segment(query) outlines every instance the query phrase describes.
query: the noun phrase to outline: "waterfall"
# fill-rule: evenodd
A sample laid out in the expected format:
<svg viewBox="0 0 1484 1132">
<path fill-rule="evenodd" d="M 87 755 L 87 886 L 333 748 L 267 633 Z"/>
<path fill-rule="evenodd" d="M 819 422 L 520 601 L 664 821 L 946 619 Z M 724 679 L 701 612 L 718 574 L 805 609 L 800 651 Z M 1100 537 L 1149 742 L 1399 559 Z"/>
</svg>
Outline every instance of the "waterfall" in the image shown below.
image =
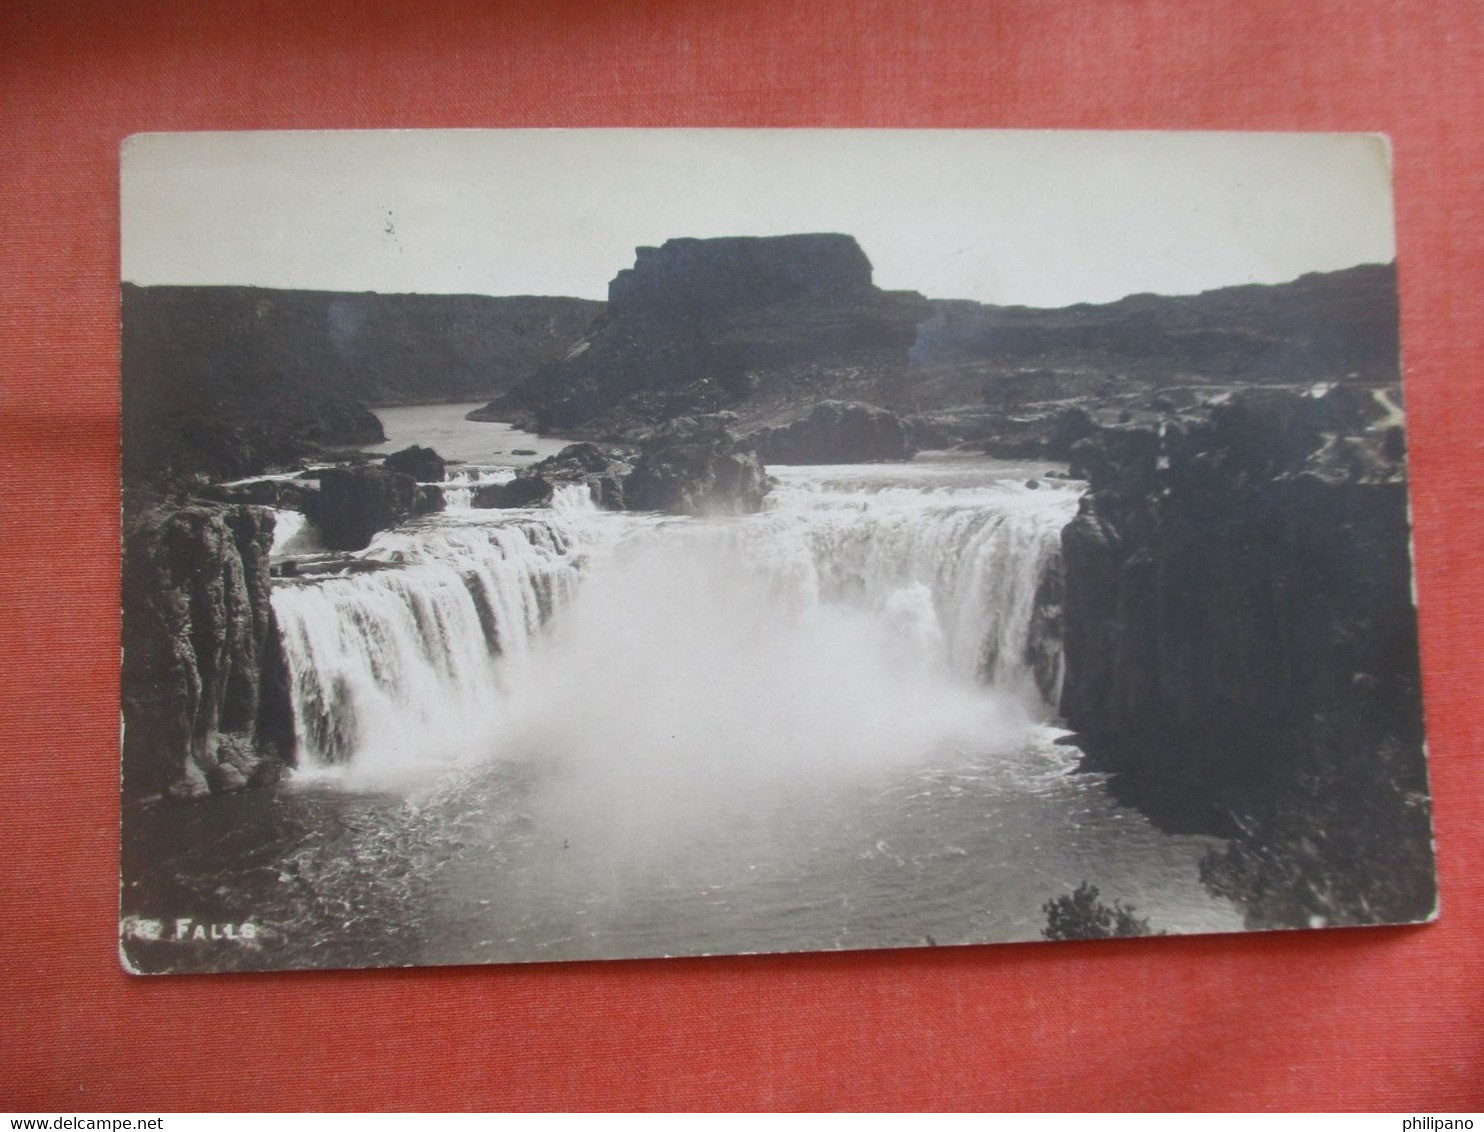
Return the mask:
<svg viewBox="0 0 1484 1132">
<path fill-rule="evenodd" d="M 933 731 L 979 727 L 977 687 L 1008 692 L 1036 714 L 1050 710 L 1036 690 L 1037 589 L 1077 503 L 1073 488 L 990 479 L 980 461 L 937 467 L 917 463 L 891 468 L 782 469 L 767 511 L 744 518 L 698 520 L 599 512 L 585 486 L 560 487 L 550 509 L 504 512 L 467 509 L 467 495 L 491 473 L 472 468 L 444 489 L 452 510 L 384 533 L 332 575 L 282 578 L 273 596 L 291 670 L 302 762 L 309 768 L 397 769 L 562 744 L 576 727 L 591 748 L 632 746 L 645 754 L 684 735 L 703 744 L 705 728 L 735 731 L 744 745 L 762 713 L 773 712 L 778 728 L 759 741 L 792 744 L 809 735 L 815 751 L 830 747 L 829 720 L 853 717 L 849 750 L 883 739 L 910 745 L 900 721 Z M 627 719 L 650 713 L 655 725 Z"/>
<path fill-rule="evenodd" d="M 445 512 L 469 512 L 472 508 L 473 495 L 482 487 L 509 483 L 514 477 L 513 469 L 506 467 L 488 467 L 466 466 L 450 471 L 444 483 L 434 485 L 443 491 Z M 579 510 L 596 510 L 596 505 L 592 500 L 591 492 L 585 485 L 559 485 L 556 490 L 552 503 L 553 509 L 566 511 Z"/>
<path fill-rule="evenodd" d="M 466 466 L 448 470 L 445 482 L 438 486 L 442 489 L 446 511 L 467 511 L 471 509 L 473 495 L 480 487 L 508 483 L 513 477 L 513 469 L 506 467 L 489 467 Z"/>
<path fill-rule="evenodd" d="M 477 756 L 499 710 L 500 662 L 523 654 L 542 625 L 568 597 L 588 553 L 599 548 L 612 533 L 599 523 L 560 516 L 471 512 L 466 517 L 442 516 L 381 533 L 366 550 L 346 559 L 346 567 L 333 576 L 280 579 L 272 596 L 292 676 L 296 728 L 303 762 L 311 768 L 346 763 L 385 766 Z M 575 507 L 563 515 L 583 516 Z"/>
<path fill-rule="evenodd" d="M 1036 598 L 1044 573 L 1060 552 L 1060 531 L 1074 516 L 1080 490 L 1060 485 L 1031 488 L 1019 479 L 966 485 L 964 468 L 939 469 L 939 483 L 903 484 L 911 472 L 927 479 L 920 465 L 906 464 L 888 470 L 836 469 L 837 477 L 823 479 L 785 468 L 770 513 L 784 544 L 791 537 L 805 540 L 822 600 L 854 601 L 887 618 L 916 617 L 924 633 L 938 636 L 951 667 L 988 683 L 1031 695 L 1035 686 Z M 1060 694 L 1059 673 L 1040 692 L 1053 708 Z"/>
</svg>

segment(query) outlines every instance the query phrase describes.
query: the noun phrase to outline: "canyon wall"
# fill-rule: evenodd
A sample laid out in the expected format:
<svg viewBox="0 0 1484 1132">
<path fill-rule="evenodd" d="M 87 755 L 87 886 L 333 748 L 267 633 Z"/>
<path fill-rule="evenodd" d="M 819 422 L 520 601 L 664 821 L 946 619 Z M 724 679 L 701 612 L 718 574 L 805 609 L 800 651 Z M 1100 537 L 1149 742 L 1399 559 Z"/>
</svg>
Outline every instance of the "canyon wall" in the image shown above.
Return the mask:
<svg viewBox="0 0 1484 1132">
<path fill-rule="evenodd" d="M 129 483 L 144 484 L 198 472 L 224 479 L 291 462 L 317 449 L 381 441 L 380 424 L 365 406 L 482 399 L 526 378 L 542 364 L 567 352 L 604 304 L 568 298 L 318 292 L 244 287 L 143 287 L 123 285 L 123 343 L 125 475 Z"/>
<path fill-rule="evenodd" d="M 1434 904 L 1403 437 L 1388 397 L 1342 386 L 1317 399 L 1274 390 L 1248 390 L 1206 415 L 1188 415 L 1155 428 L 1102 429 L 1073 447 L 1074 472 L 1087 476 L 1090 490 L 1063 536 L 1065 677 L 1061 711 L 1095 766 L 1174 789 L 1189 818 L 1205 807 L 1223 813 L 1238 835 L 1229 853 L 1207 860 L 1208 882 L 1247 905 L 1253 927 L 1426 918 Z"/>
<path fill-rule="evenodd" d="M 294 758 L 294 737 L 287 669 L 270 599 L 269 559 L 274 527 L 273 513 L 265 507 L 207 504 L 146 506 L 133 506 L 124 534 L 123 595 L 123 783 L 126 796 L 193 796 L 272 781 Z"/>
</svg>

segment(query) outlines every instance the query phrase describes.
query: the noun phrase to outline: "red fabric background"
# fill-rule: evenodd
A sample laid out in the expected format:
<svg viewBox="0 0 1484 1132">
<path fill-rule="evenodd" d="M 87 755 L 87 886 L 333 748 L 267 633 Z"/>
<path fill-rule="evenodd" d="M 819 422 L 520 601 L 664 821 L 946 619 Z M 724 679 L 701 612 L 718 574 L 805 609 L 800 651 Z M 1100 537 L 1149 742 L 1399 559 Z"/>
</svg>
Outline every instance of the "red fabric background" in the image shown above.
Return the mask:
<svg viewBox="0 0 1484 1132">
<path fill-rule="evenodd" d="M 0 249 L 0 414 L 0 724 L 3 917 L 0 921 L 0 1107 L 52 1110 L 653 1107 L 1368 1108 L 1426 1111 L 1484 1107 L 1484 965 L 1480 962 L 1484 808 L 1475 650 L 1484 635 L 1481 579 L 1484 310 L 1480 200 L 1484 10 L 1476 0 L 1362 0 L 898 2 L 867 0 L 499 3 L 0 3 Z M 118 267 L 117 146 L 142 129 L 667 125 L 1079 127 L 1388 131 L 1394 142 L 1419 587 L 1444 908 L 1442 923 L 1424 928 L 798 957 L 145 980 L 124 976 L 116 961 Z"/>
</svg>

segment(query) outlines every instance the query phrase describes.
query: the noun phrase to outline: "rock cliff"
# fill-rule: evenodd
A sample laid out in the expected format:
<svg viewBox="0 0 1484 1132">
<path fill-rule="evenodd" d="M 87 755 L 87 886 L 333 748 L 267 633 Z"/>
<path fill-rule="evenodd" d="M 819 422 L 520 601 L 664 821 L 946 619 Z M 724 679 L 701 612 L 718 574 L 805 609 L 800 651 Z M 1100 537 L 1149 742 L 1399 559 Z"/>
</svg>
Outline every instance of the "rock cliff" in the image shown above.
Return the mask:
<svg viewBox="0 0 1484 1132">
<path fill-rule="evenodd" d="M 1169 421 L 1160 428 L 1102 428 L 1073 448 L 1074 470 L 1089 479 L 1090 491 L 1063 536 L 1065 677 L 1061 708 L 1094 763 L 1149 783 L 1174 784 L 1189 812 L 1211 804 L 1229 815 L 1240 835 L 1230 854 L 1207 862 L 1210 883 L 1246 904 L 1253 927 L 1421 918 L 1431 912 L 1433 897 L 1403 442 L 1382 397 L 1341 387 L 1322 399 L 1258 388 L 1208 413 Z"/>
<path fill-rule="evenodd" d="M 921 325 L 911 360 L 921 371 L 983 360 L 998 363 L 985 392 L 990 398 L 1046 400 L 1092 390 L 1090 383 L 1113 377 L 1162 384 L 1195 378 L 1202 381 L 1289 382 L 1300 373 L 1319 381 L 1353 375 L 1366 382 L 1394 381 L 1399 345 L 1395 264 L 1370 264 L 1333 272 L 1308 274 L 1286 284 L 1230 286 L 1192 295 L 1132 295 L 1110 303 L 1044 308 L 983 304 L 959 300 L 934 301 L 932 316 Z"/>
<path fill-rule="evenodd" d="M 123 605 L 124 791 L 131 798 L 162 794 L 182 797 L 228 791 L 274 779 L 294 757 L 294 737 L 287 670 L 269 597 L 269 559 L 274 523 L 272 511 L 253 506 L 194 504 L 134 508 L 124 536 Z"/>
<path fill-rule="evenodd" d="M 1067 458 L 1058 415 L 1070 404 L 1115 421 L 1124 414 L 1146 421 L 1218 398 L 1236 388 L 1261 385 L 1302 390 L 1313 383 L 1341 382 L 1368 389 L 1399 382 L 1395 265 L 1387 263 L 1307 275 L 1283 284 L 1227 287 L 1192 295 L 1133 295 L 1115 302 L 1044 309 L 934 299 L 932 316 L 920 325 L 912 353 L 911 378 L 902 400 L 878 402 L 900 413 L 926 415 L 939 434 L 1009 458 Z"/>
<path fill-rule="evenodd" d="M 1065 458 L 1067 442 L 1059 430 L 1062 412 L 1070 405 L 1112 416 L 1170 412 L 1255 384 L 1292 387 L 1335 381 L 1371 387 L 1397 381 L 1397 307 L 1395 265 L 1366 265 L 1273 285 L 1236 286 L 1185 296 L 1133 295 L 1115 302 L 1044 309 L 941 300 L 874 288 L 870 263 L 852 238 L 834 233 L 782 237 L 674 240 L 637 251 L 635 264 L 612 279 L 607 311 L 569 351 L 476 414 L 560 434 L 636 442 L 647 428 L 678 416 L 733 411 L 743 431 L 786 428 L 824 400 L 863 402 L 913 420 L 913 435 L 934 446 L 966 442 L 1012 458 Z"/>
<path fill-rule="evenodd" d="M 853 238 L 835 234 L 669 240 L 659 248 L 638 248 L 635 265 L 612 280 L 608 310 L 564 358 L 548 365 L 489 406 L 484 416 L 533 423 L 542 430 L 635 440 L 646 428 L 676 417 L 735 409 L 743 427 L 784 423 L 796 416 L 802 399 L 839 398 L 880 402 L 882 397 L 900 395 L 918 322 L 932 314 L 926 301 L 914 293 L 881 291 L 871 284 L 871 265 Z"/>
<path fill-rule="evenodd" d="M 379 423 L 364 406 L 480 399 L 526 378 L 542 364 L 567 353 L 603 304 L 567 298 L 313 292 L 245 287 L 143 287 L 123 285 L 123 343 L 125 478 L 138 486 L 198 472 L 220 478 L 242 476 L 292 462 L 319 448 L 367 444 L 383 440 Z"/>
</svg>

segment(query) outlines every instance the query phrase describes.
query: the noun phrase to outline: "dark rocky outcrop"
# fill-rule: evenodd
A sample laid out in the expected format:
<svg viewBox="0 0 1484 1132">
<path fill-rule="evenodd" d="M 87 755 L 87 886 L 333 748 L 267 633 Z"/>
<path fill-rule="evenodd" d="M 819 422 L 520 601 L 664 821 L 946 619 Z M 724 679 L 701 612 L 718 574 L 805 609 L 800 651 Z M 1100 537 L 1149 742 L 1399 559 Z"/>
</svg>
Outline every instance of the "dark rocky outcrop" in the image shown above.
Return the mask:
<svg viewBox="0 0 1484 1132">
<path fill-rule="evenodd" d="M 641 443 L 636 459 L 629 450 L 582 442 L 569 445 L 556 455 L 521 470 L 509 483 L 482 487 L 472 497 L 473 506 L 488 508 L 538 507 L 549 505 L 559 485 L 585 484 L 597 505 L 610 510 L 661 511 L 674 514 L 707 515 L 752 513 L 760 509 L 770 483 L 750 443 L 739 440 L 730 428 L 737 422 L 727 413 L 691 418 L 679 418 L 655 430 Z"/>
<path fill-rule="evenodd" d="M 1207 862 L 1212 886 L 1245 903 L 1253 927 L 1417 919 L 1431 914 L 1433 898 L 1415 615 L 1412 600 L 1406 484 L 1401 436 L 1346 391 L 1318 399 L 1258 388 L 1233 397 L 1229 404 L 1155 428 L 1100 429 L 1073 449 L 1074 466 L 1091 484 L 1078 516 L 1064 531 L 1066 680 L 1060 707 L 1095 764 L 1148 782 L 1177 784 L 1180 797 L 1220 807 L 1241 834 L 1228 856 Z"/>
<path fill-rule="evenodd" d="M 257 505 L 300 511 L 306 510 L 312 491 L 299 481 L 277 479 L 267 479 L 238 484 L 214 484 L 205 486 L 196 492 L 197 497 L 213 502 Z"/>
<path fill-rule="evenodd" d="M 742 514 L 759 511 L 770 484 L 756 453 L 729 430 L 736 420 L 725 413 L 672 421 L 643 442 L 638 460 L 623 486 L 628 509 L 695 515 Z"/>
<path fill-rule="evenodd" d="M 325 547 L 334 550 L 359 550 L 365 548 L 377 532 L 391 527 L 419 513 L 419 486 L 412 477 L 380 467 L 363 466 L 325 469 L 319 476 L 320 489 L 310 500 L 307 513 L 319 532 Z"/>
<path fill-rule="evenodd" d="M 544 479 L 554 485 L 582 483 L 587 485 L 595 502 L 604 509 L 621 510 L 625 508 L 625 480 L 633 470 L 631 451 L 599 446 L 586 441 L 567 446 L 555 455 L 539 462 L 522 472 Z"/>
<path fill-rule="evenodd" d="M 597 505 L 608 510 L 624 510 L 624 479 L 633 469 L 626 451 L 601 446 L 588 442 L 579 442 L 568 446 L 558 453 L 519 471 L 509 484 L 488 486 L 477 490 L 472 501 L 474 506 L 487 508 L 544 506 L 550 502 L 558 485 L 585 484 Z"/>
<path fill-rule="evenodd" d="M 131 509 L 124 536 L 123 597 L 124 791 L 130 798 L 164 794 L 181 797 L 229 791 L 275 779 L 294 756 L 293 723 L 287 672 L 269 596 L 269 558 L 274 524 L 272 512 L 260 507 L 193 504 Z"/>
<path fill-rule="evenodd" d="M 324 449 L 379 443 L 384 437 L 367 404 L 403 404 L 485 398 L 529 376 L 542 364 L 565 355 L 603 304 L 570 298 L 355 294 L 242 287 L 143 287 L 123 285 L 123 357 L 125 478 L 132 484 L 158 484 L 200 472 L 215 478 L 235 478 L 286 465 Z"/>
<path fill-rule="evenodd" d="M 633 439 L 651 426 L 676 417 L 736 409 L 745 425 L 771 424 L 797 416 L 800 399 L 835 397 L 882 403 L 880 395 L 899 395 L 918 322 L 932 314 L 925 300 L 913 293 L 881 291 L 872 285 L 870 263 L 852 237 L 834 234 L 806 234 L 776 237 L 669 240 L 659 248 L 638 248 L 636 264 L 611 281 L 609 308 L 565 358 L 549 364 L 488 407 L 485 416 L 533 424 L 541 430 Z"/>
<path fill-rule="evenodd" d="M 516 478 L 505 484 L 488 485 L 475 490 L 471 500 L 471 505 L 478 508 L 521 508 L 547 506 L 554 496 L 554 484 L 542 478 L 531 476 Z"/>
<path fill-rule="evenodd" d="M 891 411 L 859 403 L 827 401 L 816 405 L 809 415 L 783 427 L 759 430 L 748 437 L 763 462 L 790 465 L 837 464 L 909 460 L 916 452 L 910 427 Z"/>
<path fill-rule="evenodd" d="M 382 466 L 388 470 L 406 475 L 423 484 L 441 483 L 446 478 L 446 463 L 432 448 L 414 445 L 387 455 Z"/>
</svg>

